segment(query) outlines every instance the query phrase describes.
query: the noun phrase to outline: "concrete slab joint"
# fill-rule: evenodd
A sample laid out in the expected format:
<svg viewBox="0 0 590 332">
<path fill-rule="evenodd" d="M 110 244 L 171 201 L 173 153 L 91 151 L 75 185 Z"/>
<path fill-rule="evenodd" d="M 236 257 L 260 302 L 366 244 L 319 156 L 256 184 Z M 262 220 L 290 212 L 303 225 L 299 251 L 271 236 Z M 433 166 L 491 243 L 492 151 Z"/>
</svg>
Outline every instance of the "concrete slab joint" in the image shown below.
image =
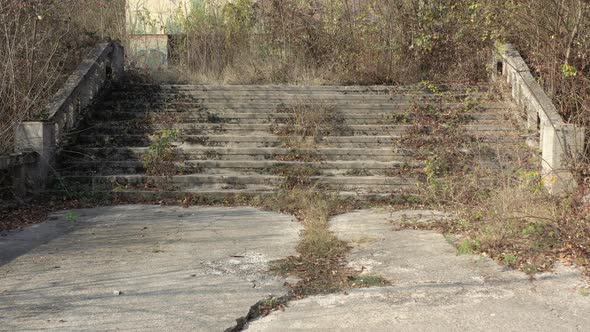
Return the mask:
<svg viewBox="0 0 590 332">
<path fill-rule="evenodd" d="M 94 97 L 103 89 L 107 80 L 114 81 L 120 79 L 124 72 L 124 48 L 116 42 L 98 45 L 70 76 L 46 106 L 48 117 L 42 121 L 29 121 L 20 123 L 16 128 L 15 137 L 15 153 L 35 152 L 39 156 L 36 162 L 27 165 L 25 172 L 19 172 L 20 176 L 15 180 L 17 187 L 26 187 L 23 194 L 39 192 L 44 189 L 55 158 L 55 151 L 67 132 L 76 127 L 83 114 L 82 113 L 92 102 Z"/>
<path fill-rule="evenodd" d="M 574 175 L 569 169 L 580 157 L 584 150 L 585 128 L 565 123 L 552 101 L 531 73 L 529 67 L 513 45 L 497 43 L 495 47 L 493 68 L 497 68 L 491 78 L 495 80 L 503 76 L 511 88 L 514 101 L 527 112 L 527 128 L 538 133 L 540 141 L 540 148 L 542 152 L 542 171 L 546 188 L 551 194 L 560 195 L 574 190 L 577 186 Z"/>
</svg>

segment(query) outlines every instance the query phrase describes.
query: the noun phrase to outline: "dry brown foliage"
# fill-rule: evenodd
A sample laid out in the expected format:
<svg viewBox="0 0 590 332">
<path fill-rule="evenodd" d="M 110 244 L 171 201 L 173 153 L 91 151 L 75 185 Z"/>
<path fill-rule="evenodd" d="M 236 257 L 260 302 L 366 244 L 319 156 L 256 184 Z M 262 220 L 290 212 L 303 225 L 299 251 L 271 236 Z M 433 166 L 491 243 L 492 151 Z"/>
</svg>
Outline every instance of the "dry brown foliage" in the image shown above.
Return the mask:
<svg viewBox="0 0 590 332">
<path fill-rule="evenodd" d="M 94 46 L 98 41 L 109 37 L 120 38 L 124 37 L 124 11 L 120 0 L 90 0 L 86 1 L 70 0 L 34 0 L 30 1 L 20 0 L 0 0 L 0 83 L 0 148 L 0 154 L 13 152 L 12 138 L 15 125 L 23 120 L 43 118 L 47 101 L 79 63 L 90 47 Z"/>
</svg>

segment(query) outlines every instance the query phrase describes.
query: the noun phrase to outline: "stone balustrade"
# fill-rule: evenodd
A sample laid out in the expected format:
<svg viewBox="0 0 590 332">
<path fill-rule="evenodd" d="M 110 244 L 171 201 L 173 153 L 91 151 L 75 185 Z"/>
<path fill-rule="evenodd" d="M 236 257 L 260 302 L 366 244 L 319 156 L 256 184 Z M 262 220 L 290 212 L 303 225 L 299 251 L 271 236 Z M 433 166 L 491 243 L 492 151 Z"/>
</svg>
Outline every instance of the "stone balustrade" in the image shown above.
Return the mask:
<svg viewBox="0 0 590 332">
<path fill-rule="evenodd" d="M 560 195 L 574 190 L 577 185 L 570 166 L 582 155 L 584 148 L 585 128 L 566 123 L 561 116 L 550 98 L 533 76 L 529 68 L 517 50 L 511 44 L 497 44 L 494 53 L 494 75 L 495 79 L 503 77 L 511 87 L 513 100 L 526 111 L 527 119 L 527 128 L 529 132 L 539 136 L 539 147 L 542 154 L 542 172 L 544 184 L 551 194 Z"/>
<path fill-rule="evenodd" d="M 36 162 L 28 164 L 25 171 L 20 172 L 20 178 L 16 179 L 21 188 L 26 183 L 26 192 L 36 192 L 44 189 L 51 169 L 54 163 L 56 148 L 66 139 L 66 134 L 77 126 L 85 111 L 108 82 L 117 80 L 123 76 L 125 56 L 123 47 L 117 43 L 101 43 L 87 56 L 53 97 L 47 106 L 45 119 L 41 121 L 29 121 L 21 123 L 16 129 L 15 140 L 15 153 L 33 153 L 37 155 Z"/>
</svg>

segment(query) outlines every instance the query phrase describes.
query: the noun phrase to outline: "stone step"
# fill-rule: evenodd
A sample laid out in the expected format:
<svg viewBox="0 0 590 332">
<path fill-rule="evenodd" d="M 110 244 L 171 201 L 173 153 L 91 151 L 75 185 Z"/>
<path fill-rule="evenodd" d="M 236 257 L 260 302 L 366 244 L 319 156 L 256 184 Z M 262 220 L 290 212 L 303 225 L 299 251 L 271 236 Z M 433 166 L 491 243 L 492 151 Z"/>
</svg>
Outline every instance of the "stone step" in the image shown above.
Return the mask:
<svg viewBox="0 0 590 332">
<path fill-rule="evenodd" d="M 157 190 L 153 189 L 131 189 L 119 188 L 115 191 L 108 189 L 102 191 L 95 189 L 90 192 L 88 188 L 84 186 L 80 186 L 80 193 L 85 194 L 91 193 L 103 197 L 109 196 L 124 201 L 138 201 L 142 202 L 163 201 L 174 201 L 179 203 L 188 198 L 192 198 L 193 202 L 201 202 L 207 204 L 217 204 L 235 201 L 239 202 L 243 202 L 247 199 L 258 199 L 275 196 L 277 193 L 276 186 L 249 185 L 244 189 L 225 188 L 215 185 L 211 186 L 207 185 L 203 185 L 195 188 L 181 189 L 170 191 L 162 189 Z M 343 198 L 370 200 L 380 200 L 387 197 L 403 195 L 407 198 L 412 196 L 412 190 L 406 188 L 402 189 L 395 189 L 385 192 L 376 192 L 365 190 L 338 191 L 336 192 L 324 189 L 325 192 L 335 194 Z M 67 191 L 52 189 L 46 191 L 50 196 L 68 198 L 75 192 L 71 188 Z M 419 199 L 417 196 L 414 201 Z"/>
<path fill-rule="evenodd" d="M 178 130 L 183 135 L 197 135 L 230 133 L 251 134 L 263 132 L 270 133 L 273 131 L 279 131 L 286 126 L 282 125 L 266 124 L 242 124 L 184 123 L 167 125 L 158 123 L 147 126 L 147 125 L 140 123 L 108 122 L 100 122 L 82 131 L 89 131 L 89 133 L 96 134 L 110 135 L 115 134 L 128 134 L 133 135 L 146 134 L 150 134 L 165 130 Z M 340 136 L 386 135 L 401 135 L 411 128 L 411 125 L 397 125 L 346 125 L 337 127 L 333 129 L 321 131 L 323 135 Z M 480 135 L 504 135 L 514 131 L 514 129 L 496 125 L 481 125 L 476 124 L 460 126 L 467 132 L 471 134 L 476 133 Z"/>
<path fill-rule="evenodd" d="M 151 102 L 147 102 L 139 100 L 105 100 L 99 104 L 104 108 L 119 110 L 124 109 L 137 109 L 141 110 L 150 109 L 172 109 L 189 110 L 193 109 L 222 110 L 237 110 L 244 112 L 266 110 L 271 110 L 275 111 L 288 110 L 301 106 L 296 103 L 275 102 L 273 101 L 247 102 L 219 101 L 221 102 L 209 101 L 173 101 L 167 102 L 161 101 Z M 361 103 L 357 102 L 335 102 L 324 104 L 311 105 L 309 108 L 317 107 L 332 108 L 343 112 L 359 110 L 388 111 L 404 108 L 408 109 L 413 107 L 418 103 L 412 99 L 403 101 L 379 102 L 365 102 Z M 449 107 L 464 107 L 469 106 L 465 103 L 450 103 Z M 486 103 L 481 106 L 498 106 L 498 103 Z"/>
<path fill-rule="evenodd" d="M 107 106 L 102 104 L 97 106 L 95 113 L 108 112 L 136 112 L 143 113 L 147 112 L 152 113 L 197 113 L 197 114 L 209 111 L 217 114 L 230 113 L 260 113 L 265 114 L 292 113 L 291 109 L 285 109 L 285 107 L 277 104 L 259 105 L 255 107 L 245 108 L 208 108 L 201 105 L 192 106 L 192 105 L 153 105 L 138 103 L 138 105 L 133 105 L 124 107 L 115 105 Z M 351 114 L 379 114 L 383 113 L 390 114 L 406 114 L 412 111 L 416 105 L 415 103 L 404 103 L 386 107 L 380 106 L 376 108 L 368 107 L 360 108 L 355 105 L 350 106 L 350 104 L 338 106 L 335 111 L 344 115 Z M 471 112 L 476 113 L 484 113 L 500 111 L 505 112 L 511 107 L 510 104 L 503 102 L 486 102 L 478 104 Z M 467 105 L 464 103 L 444 103 L 444 109 L 465 109 Z"/>
<path fill-rule="evenodd" d="M 203 147 L 251 148 L 278 148 L 285 147 L 284 141 L 276 137 L 269 136 L 265 137 L 247 136 L 233 136 L 189 136 L 184 138 L 184 142 L 173 142 L 173 146 L 180 146 L 184 149 Z M 130 148 L 146 148 L 153 144 L 152 139 L 144 135 L 126 136 L 83 135 L 78 137 L 78 149 L 85 148 L 107 147 Z M 401 137 L 388 136 L 349 136 L 356 138 L 377 138 L 374 140 L 346 140 L 338 141 L 330 138 L 336 137 L 326 137 L 314 144 L 318 148 L 373 149 L 388 149 L 402 144 Z M 523 139 L 515 138 L 508 136 L 501 136 L 497 137 L 483 137 L 477 142 L 490 148 L 499 149 L 513 149 L 523 145 Z"/>
<path fill-rule="evenodd" d="M 172 142 L 176 146 L 182 146 L 183 148 L 202 147 L 215 147 L 254 148 L 277 147 L 285 147 L 285 142 L 301 140 L 300 138 L 291 136 L 285 137 L 280 137 L 269 134 L 256 136 L 252 135 L 211 135 L 207 136 L 197 135 L 185 135 L 182 142 Z M 388 135 L 386 136 L 325 136 L 318 140 L 315 144 L 318 148 L 327 147 L 352 148 L 390 148 L 400 144 L 403 137 L 402 135 Z M 121 134 L 106 135 L 87 133 L 82 133 L 77 136 L 77 141 L 80 146 L 89 147 L 100 147 L 104 146 L 113 147 L 148 147 L 154 143 L 154 139 L 148 135 L 129 135 Z M 508 135 L 500 136 L 485 136 L 479 141 L 481 144 L 509 146 L 522 143 L 522 139 L 512 137 Z"/>
<path fill-rule="evenodd" d="M 392 94 L 373 95 L 369 94 L 303 94 L 281 93 L 238 93 L 234 92 L 226 93 L 218 93 L 206 92 L 196 93 L 192 92 L 174 93 L 127 93 L 115 92 L 108 97 L 107 100 L 150 102 L 180 102 L 184 101 L 191 102 L 209 102 L 213 103 L 228 102 L 263 102 L 308 104 L 353 103 L 351 102 L 368 103 L 384 103 L 404 101 L 411 101 L 430 102 L 441 101 L 448 102 L 452 101 L 479 100 L 487 99 L 488 96 L 484 93 L 467 93 L 431 94 L 426 93 Z"/>
<path fill-rule="evenodd" d="M 294 150 L 285 148 L 238 148 L 216 147 L 193 147 L 189 148 L 178 148 L 179 160 L 280 160 L 334 161 L 339 160 L 347 161 L 356 160 L 393 161 L 406 162 L 411 156 L 411 151 L 389 148 L 380 149 L 348 148 L 327 148 Z M 75 146 L 61 152 L 59 161 L 63 162 L 80 161 L 102 161 L 141 160 L 150 149 L 143 147 L 137 148 L 126 148 L 108 147 L 90 148 L 82 146 Z"/>
<path fill-rule="evenodd" d="M 378 175 L 398 173 L 402 170 L 407 171 L 411 169 L 423 168 L 425 164 L 421 162 L 410 163 L 397 161 L 389 162 L 367 161 L 336 161 L 314 162 L 280 161 L 268 160 L 188 160 L 186 161 L 173 163 L 181 174 L 225 174 L 229 173 L 252 174 L 262 174 L 283 175 L 296 168 L 305 167 L 314 169 L 323 175 Z M 143 174 L 147 172 L 143 162 L 135 160 L 115 161 L 108 160 L 106 161 L 84 161 L 80 162 L 74 161 L 66 162 L 59 165 L 57 172 L 62 175 L 90 175 Z"/>
<path fill-rule="evenodd" d="M 252 148 L 277 147 L 285 147 L 285 142 L 300 140 L 298 137 L 278 137 L 278 136 L 268 134 L 255 136 L 251 135 L 246 136 L 232 135 L 213 135 L 207 136 L 189 135 L 183 136 L 183 141 L 172 143 L 176 146 L 181 146 L 185 148 L 210 146 L 213 147 L 220 147 L 224 146 L 229 147 Z M 323 137 L 314 144 L 320 147 L 361 148 L 388 148 L 400 140 L 401 136 L 390 135 L 388 136 L 327 136 Z M 89 147 L 99 147 L 103 146 L 116 147 L 147 147 L 154 143 L 154 139 L 148 135 L 97 135 L 89 133 L 83 133 L 77 136 L 77 141 L 79 145 Z"/>
<path fill-rule="evenodd" d="M 487 85 L 459 85 L 443 87 L 443 97 L 419 86 L 301 86 L 269 85 L 265 86 L 145 85 L 132 84 L 112 93 L 96 105 L 93 116 L 86 119 L 85 126 L 71 135 L 73 143 L 59 154 L 57 172 L 61 176 L 54 181 L 56 193 L 65 194 L 64 189 L 86 192 L 100 192 L 139 197 L 144 195 L 181 197 L 189 194 L 220 197 L 235 195 L 270 195 L 286 183 L 285 176 L 302 166 L 315 170 L 310 180 L 316 188 L 352 196 L 375 197 L 413 191 L 422 178 L 425 161 L 421 160 L 412 148 L 405 147 L 403 138 L 415 120 L 411 113 L 417 105 L 441 105 L 443 109 L 469 110 L 470 120 L 459 129 L 480 139 L 468 153 L 490 165 L 500 167 L 492 150 L 503 153 L 512 149 L 523 139 L 509 123 L 506 115 L 512 103 L 492 99 Z M 333 108 L 337 118 L 333 129 L 324 131 L 307 149 L 289 149 L 286 145 L 301 138 L 276 136 L 294 114 L 294 109 L 305 105 L 309 108 Z M 178 176 L 147 176 L 143 160 L 155 142 L 154 134 L 171 129 L 179 130 L 179 142 L 174 142 L 174 170 Z"/>
<path fill-rule="evenodd" d="M 204 202 L 226 202 L 228 198 L 234 197 L 238 197 L 242 198 L 258 196 L 268 196 L 276 194 L 276 186 L 260 186 L 250 185 L 245 189 L 241 189 L 223 188 L 217 185 L 213 185 L 209 186 L 205 185 L 195 188 L 189 188 L 172 190 L 149 188 L 124 188 L 120 187 L 115 190 L 107 188 L 96 188 L 92 189 L 85 185 L 63 185 L 60 190 L 55 187 L 50 188 L 45 192 L 53 197 L 58 197 L 62 196 L 66 198 L 74 194 L 99 194 L 102 196 L 108 196 L 127 199 L 134 201 L 139 199 L 141 201 L 158 201 L 164 199 L 170 199 L 180 201 L 190 196 L 203 198 Z"/>
<path fill-rule="evenodd" d="M 184 123 L 207 123 L 254 124 L 277 123 L 284 122 L 293 118 L 294 113 L 254 113 L 232 112 L 210 112 L 206 111 L 188 112 L 166 112 L 168 113 L 146 111 L 140 112 L 114 111 L 110 110 L 101 112 L 93 115 L 93 122 L 106 121 L 124 121 L 143 120 L 153 122 L 161 121 L 164 116 L 166 120 L 173 119 L 177 122 Z M 342 122 L 350 124 L 379 124 L 410 123 L 415 120 L 415 116 L 409 112 L 405 113 L 353 113 L 341 114 Z M 504 120 L 507 116 L 504 112 L 480 112 L 474 111 L 466 114 L 474 121 L 485 123 L 491 123 Z"/>
<path fill-rule="evenodd" d="M 164 190 L 203 190 L 203 185 L 219 189 L 246 189 L 250 185 L 260 185 L 270 188 L 278 189 L 285 181 L 284 176 L 266 175 L 210 175 L 206 174 L 190 175 L 164 176 L 126 175 L 96 176 L 66 176 L 53 180 L 66 189 L 69 187 L 73 188 L 82 186 L 87 187 L 91 190 L 105 190 L 155 188 L 160 188 Z M 311 185 L 319 186 L 328 190 L 337 190 L 352 191 L 359 190 L 375 192 L 385 192 L 407 188 L 412 190 L 420 181 L 416 178 L 373 176 L 314 176 L 309 178 Z"/>
<path fill-rule="evenodd" d="M 192 91 L 204 91 L 208 92 L 223 91 L 229 91 L 233 92 L 242 91 L 276 92 L 278 91 L 301 92 L 318 92 L 322 93 L 329 92 L 356 93 L 390 93 L 391 91 L 402 92 L 419 92 L 426 93 L 431 92 L 427 88 L 417 85 L 383 85 L 361 86 L 356 85 L 342 86 L 319 85 L 313 86 L 291 85 L 198 85 L 150 84 L 128 84 L 118 89 L 125 92 L 134 91 L 157 92 L 167 91 L 171 92 Z M 489 91 L 489 84 L 472 84 L 468 85 L 460 84 L 452 85 L 444 84 L 436 85 L 440 91 L 475 91 L 473 90 L 485 91 Z"/>
</svg>

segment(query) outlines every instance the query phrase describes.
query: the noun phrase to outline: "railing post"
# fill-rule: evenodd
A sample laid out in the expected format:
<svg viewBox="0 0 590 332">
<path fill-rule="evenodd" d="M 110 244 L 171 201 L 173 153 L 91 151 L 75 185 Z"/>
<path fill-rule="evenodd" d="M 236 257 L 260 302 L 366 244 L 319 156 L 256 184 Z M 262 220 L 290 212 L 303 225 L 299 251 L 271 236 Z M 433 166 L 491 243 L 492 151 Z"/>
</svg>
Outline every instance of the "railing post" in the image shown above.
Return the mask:
<svg viewBox="0 0 590 332">
<path fill-rule="evenodd" d="M 121 79 L 124 75 L 125 51 L 123 47 L 119 44 L 113 44 L 112 55 L 109 62 L 109 68 L 111 77 L 109 79 L 113 81 L 117 81 Z"/>
<path fill-rule="evenodd" d="M 502 74 L 506 76 L 506 80 L 510 85 L 512 96 L 515 102 L 525 110 L 527 121 L 526 125 L 529 132 L 537 132 L 539 136 L 539 147 L 542 152 L 542 172 L 545 184 L 551 194 L 558 195 L 569 192 L 577 187 L 574 174 L 570 170 L 572 165 L 583 152 L 584 148 L 585 129 L 571 124 L 566 124 L 553 103 L 531 73 L 529 68 L 517 50 L 511 45 L 496 44 L 496 49 L 494 54 L 502 59 Z"/>
<path fill-rule="evenodd" d="M 46 185 L 50 171 L 53 167 L 55 146 L 55 127 L 53 123 L 43 122 L 23 122 L 16 128 L 15 141 L 15 151 L 18 153 L 37 152 L 38 156 L 37 162 L 29 165 L 24 166 L 26 175 L 25 184 L 33 192 L 38 192 L 44 189 Z"/>
<path fill-rule="evenodd" d="M 20 165 L 14 167 L 10 172 L 12 177 L 12 182 L 13 186 L 16 196 L 21 198 L 26 197 L 27 191 L 27 169 L 31 165 L 24 164 Z"/>
<path fill-rule="evenodd" d="M 578 156 L 582 153 L 584 142 L 584 131 L 572 124 L 563 124 L 556 126 L 543 126 L 542 156 L 543 170 L 543 177 L 549 192 L 555 195 L 560 195 L 576 188 L 577 184 L 570 168 Z"/>
</svg>

